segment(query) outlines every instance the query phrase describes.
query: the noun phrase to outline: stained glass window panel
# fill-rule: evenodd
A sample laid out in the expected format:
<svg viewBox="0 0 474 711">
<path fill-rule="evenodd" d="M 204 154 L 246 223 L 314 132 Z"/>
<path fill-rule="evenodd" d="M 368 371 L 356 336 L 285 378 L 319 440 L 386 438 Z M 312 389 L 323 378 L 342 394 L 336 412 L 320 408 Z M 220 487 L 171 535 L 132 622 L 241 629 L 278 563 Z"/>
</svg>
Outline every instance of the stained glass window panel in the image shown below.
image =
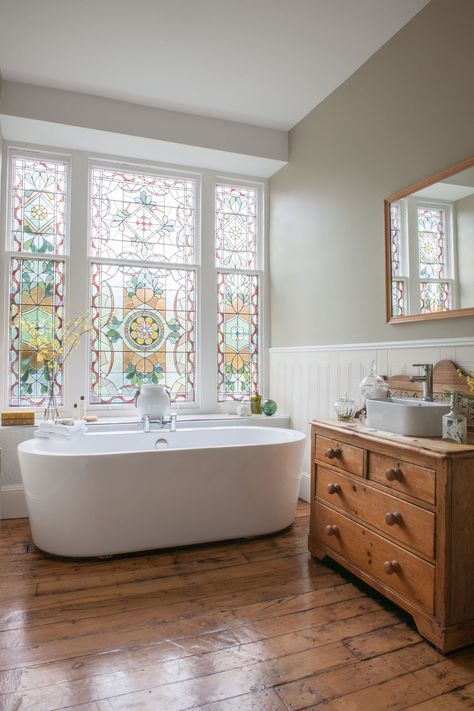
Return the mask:
<svg viewBox="0 0 474 711">
<path fill-rule="evenodd" d="M 400 205 L 396 203 L 392 203 L 390 206 L 390 224 L 391 246 L 391 255 L 392 277 L 400 276 L 401 273 L 400 264 Z"/>
<path fill-rule="evenodd" d="M 67 163 L 58 161 L 45 161 L 30 157 L 20 156 L 13 156 L 11 163 L 11 188 L 10 229 L 13 251 L 60 255 L 65 253 L 65 212 L 67 169 Z"/>
<path fill-rule="evenodd" d="M 218 401 L 249 398 L 258 388 L 258 276 L 233 273 L 218 273 Z"/>
<path fill-rule="evenodd" d="M 163 384 L 170 388 L 173 401 L 194 401 L 195 329 L 195 273 L 191 270 L 144 268 L 123 265 L 93 264 L 92 283 L 92 321 L 90 404 L 132 403 L 137 389 L 141 384 Z"/>
<path fill-rule="evenodd" d="M 423 279 L 441 279 L 446 278 L 446 273 L 445 269 L 446 263 L 445 214 L 445 210 L 435 208 L 418 207 L 418 236 L 419 258 L 419 276 Z"/>
<path fill-rule="evenodd" d="M 39 259 L 13 258 L 10 264 L 10 322 L 9 326 L 10 350 L 10 368 L 9 403 L 10 407 L 43 406 L 48 389 L 48 383 L 44 366 L 37 358 L 37 353 L 33 347 L 31 334 L 27 326 L 33 323 L 37 332 L 49 337 L 54 333 L 60 339 L 64 316 L 64 263 L 60 261 Z M 59 404 L 62 404 L 62 373 L 55 385 Z"/>
<path fill-rule="evenodd" d="M 394 279 L 392 282 L 392 316 L 395 317 L 402 316 L 406 314 L 406 305 L 405 286 L 405 282 L 401 280 Z"/>
<path fill-rule="evenodd" d="M 252 188 L 231 186 L 219 183 L 216 187 L 216 266 L 237 269 L 256 269 L 257 221 L 257 190 Z"/>
<path fill-rule="evenodd" d="M 432 313 L 449 310 L 450 306 L 450 286 L 448 282 L 420 282 L 420 313 Z"/>
<path fill-rule="evenodd" d="M 193 179 L 144 174 L 100 168 L 92 168 L 91 173 L 91 254 L 96 257 L 186 264 L 194 261 L 196 183 Z"/>
</svg>

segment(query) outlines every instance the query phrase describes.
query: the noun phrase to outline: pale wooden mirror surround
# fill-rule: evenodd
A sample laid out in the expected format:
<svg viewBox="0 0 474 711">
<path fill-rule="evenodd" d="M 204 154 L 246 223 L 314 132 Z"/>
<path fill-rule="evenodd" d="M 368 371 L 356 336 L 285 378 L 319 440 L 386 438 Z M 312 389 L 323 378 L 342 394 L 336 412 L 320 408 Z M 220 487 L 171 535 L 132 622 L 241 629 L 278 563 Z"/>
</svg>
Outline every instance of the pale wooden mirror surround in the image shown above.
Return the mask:
<svg viewBox="0 0 474 711">
<path fill-rule="evenodd" d="M 392 303 L 392 265 L 391 242 L 391 216 L 390 205 L 436 183 L 443 181 L 460 172 L 474 167 L 474 156 L 406 188 L 386 198 L 384 202 L 385 228 L 385 261 L 386 283 L 386 314 L 388 323 L 400 323 L 424 320 L 441 319 L 474 315 L 474 306 L 447 310 L 427 313 L 414 313 L 398 316 L 393 316 Z"/>
</svg>

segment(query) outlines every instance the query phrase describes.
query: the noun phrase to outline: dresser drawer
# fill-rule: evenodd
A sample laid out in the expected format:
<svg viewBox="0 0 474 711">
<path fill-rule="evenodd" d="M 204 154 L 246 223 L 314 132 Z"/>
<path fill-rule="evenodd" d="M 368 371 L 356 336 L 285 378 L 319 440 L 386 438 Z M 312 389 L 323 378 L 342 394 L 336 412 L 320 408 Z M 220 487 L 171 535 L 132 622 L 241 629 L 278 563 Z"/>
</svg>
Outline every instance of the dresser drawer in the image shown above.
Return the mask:
<svg viewBox="0 0 474 711">
<path fill-rule="evenodd" d="M 431 504 L 435 504 L 435 484 L 436 478 L 433 470 L 399 460 L 392 457 L 372 452 L 369 452 L 368 471 L 368 479 L 391 488 L 396 492 L 400 492 Z"/>
<path fill-rule="evenodd" d="M 435 569 L 433 565 L 412 554 L 381 536 L 372 532 L 341 514 L 318 502 L 312 502 L 312 536 L 322 545 L 334 551 L 388 587 L 420 606 L 430 613 L 434 612 L 434 591 Z"/>
<path fill-rule="evenodd" d="M 424 556 L 435 558 L 435 514 L 422 508 L 380 491 L 370 486 L 366 480 L 360 481 L 352 479 L 326 468 L 318 464 L 316 475 L 316 497 L 360 519 L 362 524 L 366 523 L 397 542 L 408 545 Z"/>
<path fill-rule="evenodd" d="M 322 462 L 327 463 L 356 475 L 360 476 L 364 476 L 365 450 L 355 446 L 349 445 L 334 439 L 316 435 L 315 455 L 316 459 Z"/>
</svg>

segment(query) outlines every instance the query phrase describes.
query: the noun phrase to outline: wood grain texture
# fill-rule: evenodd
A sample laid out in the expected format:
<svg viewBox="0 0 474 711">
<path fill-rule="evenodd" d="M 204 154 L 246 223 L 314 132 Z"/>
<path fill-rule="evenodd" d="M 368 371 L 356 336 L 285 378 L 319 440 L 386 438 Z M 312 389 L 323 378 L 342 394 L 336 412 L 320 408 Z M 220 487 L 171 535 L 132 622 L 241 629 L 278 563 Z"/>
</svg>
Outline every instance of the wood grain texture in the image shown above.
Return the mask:
<svg viewBox="0 0 474 711">
<path fill-rule="evenodd" d="M 319 465 L 317 471 L 316 497 L 322 502 L 335 507 L 352 516 L 360 518 L 383 534 L 390 535 L 391 539 L 401 542 L 427 558 L 434 558 L 435 521 L 435 514 L 421 507 L 408 503 L 368 485 L 363 481 L 352 479 L 340 473 Z M 386 520 L 387 515 L 395 513 L 399 516 L 399 520 L 391 525 L 391 519 Z"/>
<path fill-rule="evenodd" d="M 92 561 L 70 561 L 47 557 L 32 545 L 27 520 L 3 521 L 0 538 L 0 710 L 51 711 L 55 709 L 169 711 L 192 708 L 208 711 L 286 711 L 344 699 L 365 699 L 364 693 L 389 682 L 416 689 L 416 674 L 426 670 L 430 693 L 409 695 L 409 703 L 426 703 L 440 695 L 441 704 L 452 698 L 458 708 L 463 693 L 452 685 L 457 680 L 466 687 L 465 698 L 469 698 L 472 666 L 469 650 L 456 655 L 449 668 L 449 681 L 428 672 L 445 661 L 443 656 L 420 637 L 408 617 L 333 563 L 316 563 L 306 550 L 310 507 L 301 503 L 292 530 L 275 536 Z"/>
<path fill-rule="evenodd" d="M 328 555 L 397 603 L 412 615 L 420 633 L 444 651 L 450 651 L 474 642 L 474 567 L 473 563 L 474 517 L 474 450 L 472 445 L 457 445 L 447 442 L 385 434 L 381 436 L 358 424 L 348 426 L 335 421 L 321 420 L 312 423 L 312 438 L 337 439 L 340 447 L 366 448 L 367 476 L 359 476 L 317 457 L 312 463 L 312 501 L 309 549 L 319 561 Z M 388 508 L 388 517 L 382 514 Z"/>
</svg>

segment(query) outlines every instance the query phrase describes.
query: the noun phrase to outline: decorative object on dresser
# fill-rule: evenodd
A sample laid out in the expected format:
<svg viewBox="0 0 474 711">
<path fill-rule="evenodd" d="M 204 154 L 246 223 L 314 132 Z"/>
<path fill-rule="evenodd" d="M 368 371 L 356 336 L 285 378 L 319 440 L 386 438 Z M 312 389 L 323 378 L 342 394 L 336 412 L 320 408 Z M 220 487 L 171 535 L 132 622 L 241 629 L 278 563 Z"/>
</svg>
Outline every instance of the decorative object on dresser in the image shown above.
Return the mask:
<svg viewBox="0 0 474 711">
<path fill-rule="evenodd" d="M 474 642 L 474 567 L 472 563 L 474 534 L 474 446 L 451 443 L 438 439 L 425 439 L 397 436 L 372 430 L 360 424 L 339 422 L 335 420 L 314 420 L 312 424 L 311 512 L 309 546 L 310 553 L 319 559 L 332 558 L 411 614 L 421 635 L 445 652 Z"/>
</svg>

